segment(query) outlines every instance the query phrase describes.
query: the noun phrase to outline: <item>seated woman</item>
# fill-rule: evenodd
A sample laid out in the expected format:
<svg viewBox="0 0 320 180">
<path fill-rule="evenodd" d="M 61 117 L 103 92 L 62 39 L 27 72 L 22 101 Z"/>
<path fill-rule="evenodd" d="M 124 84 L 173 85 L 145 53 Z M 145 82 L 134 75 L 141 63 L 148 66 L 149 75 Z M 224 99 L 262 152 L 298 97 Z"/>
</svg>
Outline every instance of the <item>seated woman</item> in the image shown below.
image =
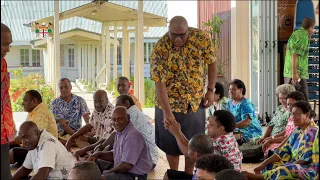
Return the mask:
<svg viewBox="0 0 320 180">
<path fill-rule="evenodd" d="M 267 125 L 267 129 L 263 137 L 261 137 L 258 141 L 259 144 L 263 142 L 266 138 L 275 136 L 284 131 L 285 130 L 290 113 L 288 110 L 287 105 L 287 101 L 286 99 L 288 94 L 295 91 L 295 87 L 289 84 L 281 84 L 283 85 L 279 85 L 276 89 L 276 93 L 278 97 L 280 104 L 277 108 L 271 120 Z"/>
<path fill-rule="evenodd" d="M 292 114 L 294 125 L 297 126 L 293 132 L 290 136 L 286 144 L 277 151 L 271 157 L 267 159 L 257 167 L 254 170 L 255 174 L 244 171 L 243 174 L 247 176 L 249 180 L 250 179 L 315 179 L 319 165 L 319 140 L 318 133 L 319 129 L 317 125 L 310 120 L 311 107 L 309 103 L 305 101 L 297 101 L 293 106 Z"/>
<path fill-rule="evenodd" d="M 260 123 L 256 117 L 254 105 L 247 99 L 244 97 L 246 92 L 246 88 L 244 84 L 241 80 L 237 79 L 236 79 L 231 82 L 231 83 L 229 87 L 229 94 L 231 99 L 227 102 L 226 110 L 230 111 L 235 117 L 236 119 L 236 128 L 238 128 L 239 129 L 234 131 L 240 131 L 242 134 L 242 143 L 249 142 L 254 139 L 260 137 L 262 134 L 262 129 Z"/>
<path fill-rule="evenodd" d="M 286 141 L 295 128 L 294 124 L 293 123 L 293 116 L 290 116 L 287 123 L 286 129 L 282 132 L 275 136 L 269 137 L 262 141 L 262 149 L 265 154 L 265 158 L 277 148 L 279 147 L 280 143 L 284 144 L 285 142 L 282 141 Z M 305 99 L 304 95 L 300 92 L 299 91 L 295 91 L 290 93 L 287 95 L 287 106 L 290 113 L 291 113 L 293 108 L 293 104 L 297 101 L 304 101 Z"/>
<path fill-rule="evenodd" d="M 206 120 L 210 120 L 208 119 L 213 116 L 214 112 L 217 110 L 225 110 L 226 108 L 227 103 L 229 99 L 224 96 L 224 88 L 222 84 L 218 82 L 216 82 L 215 89 L 214 95 L 215 93 L 213 105 L 211 106 L 206 109 Z"/>
</svg>

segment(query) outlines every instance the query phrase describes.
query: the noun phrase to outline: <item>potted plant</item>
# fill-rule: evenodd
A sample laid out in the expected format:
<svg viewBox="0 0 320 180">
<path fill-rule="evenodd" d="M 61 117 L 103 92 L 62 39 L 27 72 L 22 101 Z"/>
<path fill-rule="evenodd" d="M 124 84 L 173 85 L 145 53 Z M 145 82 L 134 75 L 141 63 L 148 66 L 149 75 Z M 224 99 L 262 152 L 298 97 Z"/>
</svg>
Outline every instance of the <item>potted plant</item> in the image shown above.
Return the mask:
<svg viewBox="0 0 320 180">
<path fill-rule="evenodd" d="M 218 75 L 217 81 L 223 84 L 225 91 L 225 95 L 227 95 L 228 91 L 228 81 L 226 77 L 225 76 L 225 72 L 227 63 L 230 58 L 225 59 L 223 60 L 219 57 L 217 53 L 221 46 L 221 27 L 223 26 L 225 19 L 230 15 L 226 13 L 225 13 L 220 16 L 217 14 L 213 14 L 211 19 L 210 19 L 206 22 L 203 23 L 203 27 L 209 34 L 212 41 L 212 45 L 214 46 L 214 58 L 216 59 L 217 67 L 217 77 Z"/>
</svg>

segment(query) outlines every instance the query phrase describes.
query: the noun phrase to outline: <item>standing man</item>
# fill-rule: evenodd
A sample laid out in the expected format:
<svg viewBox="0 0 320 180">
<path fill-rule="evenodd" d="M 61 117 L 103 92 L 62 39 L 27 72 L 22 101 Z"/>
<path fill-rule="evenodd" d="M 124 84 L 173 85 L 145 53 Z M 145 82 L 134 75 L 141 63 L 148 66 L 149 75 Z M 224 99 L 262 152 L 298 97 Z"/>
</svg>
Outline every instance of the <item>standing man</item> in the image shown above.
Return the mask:
<svg viewBox="0 0 320 180">
<path fill-rule="evenodd" d="M 309 79 L 308 66 L 308 57 L 309 51 L 310 39 L 313 33 L 315 24 L 315 19 L 308 17 L 303 20 L 301 28 L 293 32 L 288 41 L 285 60 L 284 69 L 284 84 L 291 84 L 295 86 L 296 90 L 303 93 L 308 102 L 308 89 L 307 80 Z"/>
<path fill-rule="evenodd" d="M 12 42 L 12 37 L 11 30 L 5 25 L 1 23 L 1 179 L 12 179 L 9 162 L 9 142 L 14 141 L 15 129 L 15 125 L 13 119 L 12 110 L 9 93 L 10 79 L 10 73 L 8 72 L 6 60 L 4 59 L 6 55 L 10 50 L 10 45 Z"/>
<path fill-rule="evenodd" d="M 181 16 L 176 16 L 171 19 L 169 27 L 169 32 L 164 35 L 157 43 L 151 56 L 151 78 L 156 82 L 156 97 L 155 118 L 156 140 L 157 146 L 165 152 L 171 169 L 178 170 L 179 158 L 182 154 L 173 135 L 165 129 L 163 121 L 171 119 L 175 120 L 181 124 L 183 134 L 189 139 L 195 135 L 205 132 L 205 109 L 213 104 L 216 79 L 216 65 L 214 57 L 212 44 L 208 34 L 201 30 L 189 27 L 185 18 Z M 186 157 L 185 171 L 191 175 L 193 172 L 193 163 Z M 208 66 L 208 81 L 207 94 L 203 95 L 206 77 L 205 70 L 207 64 Z"/>
</svg>

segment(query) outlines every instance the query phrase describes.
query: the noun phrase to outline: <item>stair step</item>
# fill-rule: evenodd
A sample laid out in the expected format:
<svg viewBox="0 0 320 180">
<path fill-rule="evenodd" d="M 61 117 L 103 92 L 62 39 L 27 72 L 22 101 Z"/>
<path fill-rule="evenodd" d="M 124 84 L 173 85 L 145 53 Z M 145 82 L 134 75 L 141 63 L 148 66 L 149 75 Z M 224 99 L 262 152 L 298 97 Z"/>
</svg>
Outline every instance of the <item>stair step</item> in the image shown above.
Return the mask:
<svg viewBox="0 0 320 180">
<path fill-rule="evenodd" d="M 309 56 L 319 56 L 319 52 L 309 52 Z"/>
<path fill-rule="evenodd" d="M 308 69 L 309 73 L 319 73 L 319 69 L 309 69 L 309 71 Z"/>
<path fill-rule="evenodd" d="M 315 48 L 319 48 L 319 43 L 310 43 L 310 46 L 308 47 Z"/>
<path fill-rule="evenodd" d="M 319 86 L 308 86 L 308 90 L 311 91 L 319 91 Z"/>
<path fill-rule="evenodd" d="M 314 34 L 310 37 L 313 38 L 319 38 L 319 34 Z"/>
<path fill-rule="evenodd" d="M 308 82 L 319 82 L 319 78 L 313 77 L 309 77 Z"/>
<path fill-rule="evenodd" d="M 319 100 L 319 95 L 313 94 L 309 94 L 309 100 Z"/>
</svg>

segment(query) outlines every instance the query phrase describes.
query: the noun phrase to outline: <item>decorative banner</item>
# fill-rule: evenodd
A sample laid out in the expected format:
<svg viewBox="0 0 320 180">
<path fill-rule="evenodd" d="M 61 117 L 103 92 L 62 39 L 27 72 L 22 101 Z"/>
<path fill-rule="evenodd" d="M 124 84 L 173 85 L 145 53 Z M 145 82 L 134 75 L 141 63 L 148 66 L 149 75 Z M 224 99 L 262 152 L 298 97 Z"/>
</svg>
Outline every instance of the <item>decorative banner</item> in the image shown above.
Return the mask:
<svg viewBox="0 0 320 180">
<path fill-rule="evenodd" d="M 279 0 L 278 3 L 278 19 L 279 17 L 278 26 L 278 40 L 281 41 L 287 41 L 292 33 L 293 33 L 294 21 L 295 12 L 296 0 Z"/>
<path fill-rule="evenodd" d="M 44 23 L 41 24 L 43 25 L 38 25 L 40 24 L 36 22 L 35 25 L 36 40 L 37 39 L 51 39 L 53 34 L 52 30 L 53 28 L 52 22 L 51 24 L 50 21 L 47 25 Z"/>
</svg>

